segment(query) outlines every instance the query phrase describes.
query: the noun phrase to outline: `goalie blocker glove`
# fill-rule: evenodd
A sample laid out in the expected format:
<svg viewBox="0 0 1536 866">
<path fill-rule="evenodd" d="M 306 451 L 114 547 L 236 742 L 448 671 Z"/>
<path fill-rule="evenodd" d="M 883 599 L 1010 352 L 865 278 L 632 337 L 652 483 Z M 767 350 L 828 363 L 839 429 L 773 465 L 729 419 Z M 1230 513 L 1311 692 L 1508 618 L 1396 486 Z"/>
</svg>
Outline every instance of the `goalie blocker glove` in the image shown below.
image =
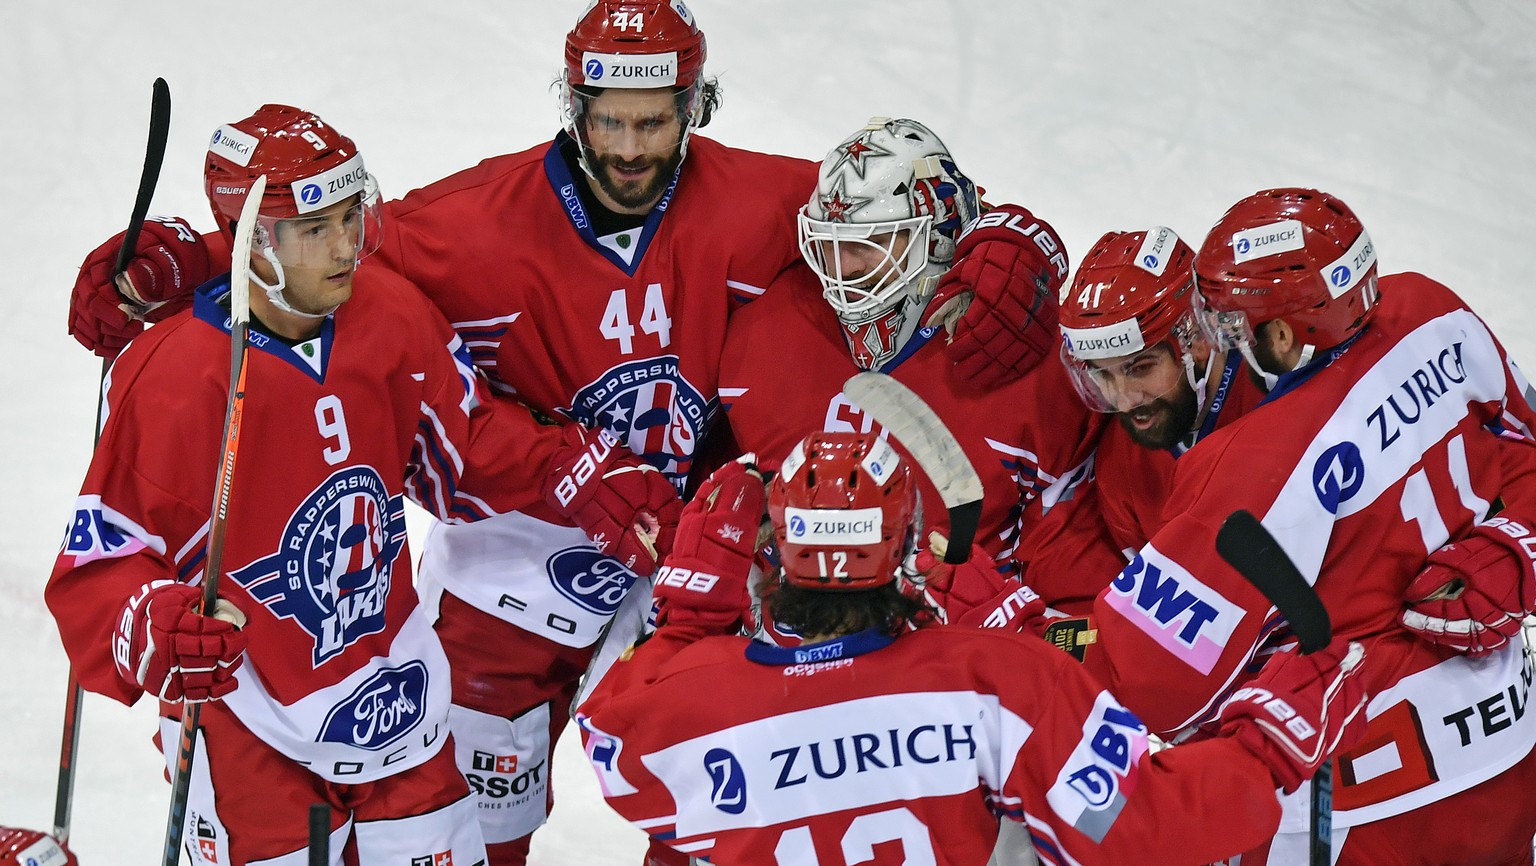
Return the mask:
<svg viewBox="0 0 1536 866">
<path fill-rule="evenodd" d="M 1454 649 L 1473 657 L 1486 656 L 1520 634 L 1523 619 L 1536 606 L 1536 539 L 1526 524 L 1498 516 L 1474 528 L 1465 538 L 1443 546 L 1429 555 L 1425 567 L 1404 591 L 1405 610 L 1399 617 L 1403 626 L 1427 642 Z"/>
<path fill-rule="evenodd" d="M 545 482 L 543 494 L 551 508 L 583 530 L 599 550 L 641 576 L 650 576 L 670 548 L 682 505 L 676 490 L 662 473 L 623 447 L 614 435 L 605 429 L 593 430 L 578 424 L 567 424 L 563 431 L 565 443 L 553 456 L 553 468 Z"/>
<path fill-rule="evenodd" d="M 146 584 L 128 600 L 121 612 L 113 634 L 113 659 L 121 678 L 166 702 L 202 702 L 223 697 L 236 688 L 234 674 L 242 661 L 249 640 L 233 621 L 197 613 L 195 609 L 202 595 L 200 587 L 163 579 Z M 243 615 L 229 603 L 220 599 L 214 613 L 243 623 Z"/>
<path fill-rule="evenodd" d="M 683 509 L 678 523 L 675 548 L 656 576 L 654 593 L 660 602 L 659 625 L 691 627 L 709 635 L 735 632 L 750 606 L 748 583 L 767 500 L 763 478 L 752 464 L 750 454 L 713 472 Z"/>
<path fill-rule="evenodd" d="M 1022 376 L 1054 352 L 1058 335 L 1058 295 L 1069 269 L 1068 257 L 1053 228 L 1019 205 L 1001 205 L 989 211 L 968 225 L 957 244 L 954 264 L 942 278 L 924 323 L 928 328 L 943 325 L 950 334 L 946 351 L 961 378 L 992 387 Z"/>
<path fill-rule="evenodd" d="M 188 306 L 194 290 L 211 277 L 210 251 L 203 237 L 178 218 L 156 218 L 144 221 L 135 250 L 124 271 L 125 284 L 121 293 L 113 280 L 117 257 L 126 233 L 117 234 L 88 255 L 81 266 L 72 293 L 68 331 L 78 342 L 102 358 L 114 359 L 124 346 L 144 329 L 144 320 L 158 321 Z"/>
<path fill-rule="evenodd" d="M 1354 744 L 1365 733 L 1365 690 L 1358 675 L 1365 653 L 1361 644 L 1340 638 L 1318 652 L 1304 655 L 1294 652 L 1274 652 L 1256 677 L 1230 695 L 1220 710 L 1217 735 L 1232 737 L 1269 766 L 1276 785 L 1288 793 L 1296 790 L 1333 754 Z"/>
</svg>

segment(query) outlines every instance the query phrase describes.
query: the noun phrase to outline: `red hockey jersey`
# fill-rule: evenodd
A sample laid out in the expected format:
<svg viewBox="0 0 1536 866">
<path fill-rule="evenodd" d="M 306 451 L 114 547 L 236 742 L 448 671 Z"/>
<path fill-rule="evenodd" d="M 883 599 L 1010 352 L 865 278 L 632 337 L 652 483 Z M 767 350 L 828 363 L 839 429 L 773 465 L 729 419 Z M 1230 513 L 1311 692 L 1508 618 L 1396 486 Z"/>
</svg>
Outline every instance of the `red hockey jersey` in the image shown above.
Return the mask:
<svg viewBox="0 0 1536 866">
<path fill-rule="evenodd" d="M 1175 731 L 1209 715 L 1283 623 L 1266 599 L 1216 554 L 1214 538 L 1226 515 L 1241 507 L 1257 514 L 1323 598 L 1335 632 L 1366 644 L 1370 728 L 1363 743 L 1336 760 L 1335 826 L 1347 826 L 1393 815 L 1475 785 L 1513 765 L 1536 744 L 1536 714 L 1524 712 L 1533 671 L 1518 641 L 1484 659 L 1472 659 L 1416 640 L 1396 624 L 1404 588 L 1431 552 L 1489 516 L 1491 502 L 1501 495 L 1516 513 L 1529 513 L 1530 491 L 1519 489 L 1536 451 L 1510 448 L 1510 438 L 1529 439 L 1536 417 L 1527 401 L 1530 387 L 1483 322 L 1446 288 L 1416 273 L 1381 278 L 1381 303 L 1369 328 L 1313 365 L 1285 376 L 1262 405 L 1208 437 L 1178 460 L 1165 524 L 1101 597 L 1095 609 L 1112 689 L 1159 732 Z"/>
<path fill-rule="evenodd" d="M 620 441 L 664 472 L 682 490 L 700 442 L 716 414 L 719 360 L 732 304 L 757 296 L 787 267 L 798 260 L 794 216 L 816 185 L 814 162 L 743 151 L 695 135 L 672 187 L 638 230 L 598 237 L 584 209 L 562 149 L 572 145 L 563 133 L 553 141 L 520 153 L 496 157 L 392 202 L 382 259 L 419 286 L 449 319 L 495 387 L 544 412 L 612 430 Z M 424 554 L 422 568 L 456 596 L 522 628 L 568 646 L 583 647 L 596 640 L 635 578 L 615 561 L 598 553 L 582 532 L 551 513 L 536 486 L 524 491 L 514 512 L 470 526 L 438 527 Z"/>
<path fill-rule="evenodd" d="M 920 395 L 953 432 L 981 478 L 985 494 L 976 542 L 1012 573 L 1011 559 L 1022 533 L 1032 528 L 1043 511 L 1070 495 L 1083 474 L 1103 417 L 1084 408 L 1060 364 L 1045 362 L 1024 377 L 994 390 L 980 389 L 960 378 L 942 348 L 943 335 L 921 328 L 902 351 L 881 369 Z M 807 265 L 789 270 L 765 297 L 733 317 L 721 366 L 721 395 L 727 406 L 730 429 L 738 450 L 755 452 L 762 467 L 775 470 L 796 444 L 814 430 L 870 432 L 876 423 L 841 393 L 843 383 L 860 370 L 851 356 L 837 316 L 823 298 L 819 281 Z M 936 489 L 926 476 L 919 472 L 926 528 L 948 532 L 947 513 Z"/>
<path fill-rule="evenodd" d="M 1226 737 L 1149 755 L 1146 727 L 1066 656 L 1031 637 L 985 629 L 930 628 L 893 638 L 870 631 L 791 649 L 730 637 L 710 637 L 694 642 L 665 625 L 607 676 L 577 712 L 586 750 L 610 805 L 641 829 L 683 852 L 721 866 L 893 863 L 982 866 L 994 849 L 1000 817 L 1025 823 L 1043 862 L 1053 864 L 1204 864 L 1246 849 L 1273 833 L 1280 813 L 1267 766 Z"/>
<path fill-rule="evenodd" d="M 219 593 L 246 614 L 249 649 L 225 704 L 257 736 L 327 779 L 362 783 L 415 766 L 435 754 L 444 741 L 449 693 L 447 661 L 413 588 L 404 514 L 406 494 L 443 520 L 474 519 L 498 504 L 490 494 L 505 483 L 530 484 L 515 427 L 534 424 L 525 409 L 505 400 L 489 412 L 463 344 L 417 291 L 396 275 L 364 265 L 355 276 L 355 296 L 324 322 L 319 337 L 293 347 L 256 330 L 250 333 L 243 431 L 232 483 Z M 201 583 L 229 383 L 230 343 L 227 276 L 200 289 L 193 307 L 136 338 L 114 365 L 107 383 L 104 428 L 45 595 L 83 686 L 130 704 L 141 694 L 114 671 L 111 634 L 123 603 L 146 582 L 169 577 Z"/>
</svg>

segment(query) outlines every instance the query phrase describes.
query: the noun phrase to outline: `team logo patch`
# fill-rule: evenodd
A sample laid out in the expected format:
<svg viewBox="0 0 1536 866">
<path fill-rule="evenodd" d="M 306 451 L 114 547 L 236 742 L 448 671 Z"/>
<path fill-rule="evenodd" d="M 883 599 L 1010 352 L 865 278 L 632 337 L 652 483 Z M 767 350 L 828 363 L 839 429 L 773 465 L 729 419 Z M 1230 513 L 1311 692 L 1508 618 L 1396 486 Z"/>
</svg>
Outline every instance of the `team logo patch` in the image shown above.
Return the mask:
<svg viewBox="0 0 1536 866">
<path fill-rule="evenodd" d="M 739 761 L 732 753 L 725 749 L 713 748 L 706 753 L 703 760 L 704 767 L 709 776 L 711 786 L 710 801 L 712 806 L 718 810 L 732 815 L 741 814 L 747 806 L 746 785 L 743 770 Z"/>
<path fill-rule="evenodd" d="M 590 427 L 611 430 L 629 450 L 662 471 L 680 492 L 684 488 L 696 449 L 718 406 L 718 398 L 706 399 L 680 372 L 677 355 L 668 355 L 616 365 L 577 392 L 566 414 Z"/>
<path fill-rule="evenodd" d="M 1362 488 L 1365 478 L 1365 464 L 1359 448 L 1353 442 L 1345 442 L 1327 449 L 1319 456 L 1313 467 L 1313 489 L 1319 501 L 1328 512 L 1336 515 L 1341 504 L 1353 497 Z"/>
<path fill-rule="evenodd" d="M 621 603 L 636 580 L 635 575 L 616 560 L 587 546 L 563 549 L 550 557 L 546 564 L 546 570 L 555 589 L 562 595 L 583 609 L 602 616 L 611 616 L 616 613 Z"/>
<path fill-rule="evenodd" d="M 353 693 L 329 711 L 317 741 L 338 743 L 370 750 L 378 750 L 400 739 L 423 719 L 428 675 L 425 665 L 419 661 L 412 661 L 400 667 L 380 670 L 355 689 Z"/>
<path fill-rule="evenodd" d="M 363 637 L 385 629 L 385 602 L 391 586 L 393 566 L 402 549 L 406 533 L 402 495 L 390 495 L 381 477 L 369 466 L 352 466 L 334 472 L 294 511 L 283 533 L 278 552 L 255 561 L 229 576 L 280 618 L 291 618 L 314 637 L 313 664 L 317 667 Z"/>
</svg>

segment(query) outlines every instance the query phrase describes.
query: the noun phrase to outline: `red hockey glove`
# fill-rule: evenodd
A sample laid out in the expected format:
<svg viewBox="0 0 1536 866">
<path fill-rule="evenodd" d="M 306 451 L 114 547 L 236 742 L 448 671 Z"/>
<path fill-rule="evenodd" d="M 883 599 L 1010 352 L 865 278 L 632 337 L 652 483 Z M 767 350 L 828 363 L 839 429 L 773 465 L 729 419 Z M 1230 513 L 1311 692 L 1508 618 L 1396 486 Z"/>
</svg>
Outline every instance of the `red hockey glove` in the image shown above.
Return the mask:
<svg viewBox="0 0 1536 866">
<path fill-rule="evenodd" d="M 120 233 L 92 252 L 82 264 L 72 294 L 69 331 L 81 344 L 103 358 L 113 359 L 129 341 L 143 330 L 143 320 L 157 321 L 187 306 L 193 291 L 211 277 L 209 251 L 204 239 L 181 219 L 159 218 L 144 221 L 133 255 L 124 272 L 126 284 L 121 294 L 113 281 L 113 270 L 125 233 Z"/>
<path fill-rule="evenodd" d="M 1053 228 L 1020 206 L 1003 205 L 982 215 L 959 240 L 953 265 L 941 280 L 924 325 L 929 327 L 944 326 L 949 334 L 947 353 L 961 377 L 991 388 L 1022 376 L 1055 350 L 1059 313 L 1057 294 L 1068 271 L 1068 258 Z"/>
<path fill-rule="evenodd" d="M 235 689 L 234 673 L 242 661 L 249 639 L 238 629 L 245 619 L 235 607 L 221 599 L 212 617 L 193 612 L 201 596 L 201 588 L 164 579 L 145 585 L 125 604 L 113 634 L 113 655 L 120 677 L 167 702 L 202 702 L 222 697 Z"/>
<path fill-rule="evenodd" d="M 1046 605 L 1031 588 L 998 572 L 996 562 L 979 548 L 973 548 L 971 557 L 965 563 L 954 565 L 943 562 L 945 539 L 936 532 L 929 535 L 930 546 L 917 554 L 915 566 L 922 577 L 919 598 L 938 612 L 940 622 L 976 628 L 1002 628 L 1017 632 L 1043 630 Z"/>
<path fill-rule="evenodd" d="M 610 431 L 589 429 L 577 424 L 567 424 L 563 430 L 566 444 L 554 454 L 554 467 L 545 482 L 543 494 L 552 509 L 584 530 L 598 549 L 644 577 L 652 574 L 669 549 L 682 505 L 675 488 L 660 472 L 624 448 Z"/>
<path fill-rule="evenodd" d="M 766 509 L 766 490 L 762 477 L 750 462 L 750 456 L 717 469 L 700 487 L 694 498 L 684 507 L 678 523 L 675 546 L 655 579 L 655 595 L 661 604 L 660 624 L 693 627 L 711 635 L 734 632 L 751 605 L 747 585 L 757 546 L 758 532 Z"/>
<path fill-rule="evenodd" d="M 1467 537 L 1439 548 L 1429 556 L 1425 567 L 1407 587 L 1403 598 L 1409 609 L 1399 615 L 1402 625 L 1429 643 L 1449 647 L 1474 657 L 1485 656 L 1519 635 L 1523 620 L 1536 604 L 1536 571 L 1533 567 L 1536 540 L 1525 525 L 1506 518 L 1495 518 L 1474 528 Z"/>
<path fill-rule="evenodd" d="M 0 827 L 0 866 L 78 866 L 78 859 L 64 844 L 57 841 L 53 836 L 36 831 L 16 828 Z"/>
<path fill-rule="evenodd" d="M 1323 761 L 1336 752 L 1354 744 L 1364 734 L 1366 696 L 1358 675 L 1365 651 L 1360 644 L 1341 639 L 1310 655 L 1287 652 L 1273 654 L 1255 678 L 1227 699 L 1220 712 L 1217 735 L 1230 736 L 1269 765 L 1277 787 L 1291 793 L 1314 774 Z"/>
</svg>

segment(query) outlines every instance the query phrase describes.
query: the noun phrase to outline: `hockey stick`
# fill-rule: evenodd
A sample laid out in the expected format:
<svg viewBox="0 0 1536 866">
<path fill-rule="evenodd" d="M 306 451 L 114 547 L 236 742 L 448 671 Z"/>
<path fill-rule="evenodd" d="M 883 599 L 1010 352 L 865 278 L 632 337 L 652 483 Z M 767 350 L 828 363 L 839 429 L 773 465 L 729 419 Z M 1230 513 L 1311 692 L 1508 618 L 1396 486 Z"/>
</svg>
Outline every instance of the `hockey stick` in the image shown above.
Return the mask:
<svg viewBox="0 0 1536 866">
<path fill-rule="evenodd" d="M 329 845 L 329 807 L 323 803 L 315 803 L 310 805 L 308 812 L 308 866 L 330 866 Z"/>
<path fill-rule="evenodd" d="M 167 82 L 158 77 L 153 84 L 151 113 L 144 162 L 130 221 L 114 266 L 114 283 L 124 271 L 136 245 L 138 235 L 156 186 L 167 143 L 170 111 L 170 97 Z M 83 707 L 83 690 L 71 667 L 66 688 L 67 696 L 63 724 L 52 836 L 62 844 L 67 843 L 70 833 L 79 742 L 80 715 Z M 100 439 L 104 402 L 104 383 L 111 362 L 103 358 L 99 377 L 93 444 Z"/>
<path fill-rule="evenodd" d="M 1319 651 L 1331 641 L 1331 620 L 1320 598 L 1273 536 L 1249 511 L 1237 510 L 1227 517 L 1218 531 L 1216 545 L 1218 554 L 1259 590 L 1287 620 L 1303 654 Z M 1328 866 L 1331 862 L 1332 783 L 1332 761 L 1326 759 L 1312 778 L 1309 837 L 1309 866 Z"/>
<path fill-rule="evenodd" d="M 231 376 L 222 440 L 221 457 L 215 486 L 199 613 L 214 610 L 217 599 L 232 482 L 241 433 L 246 384 L 250 289 L 249 262 L 256 219 L 267 179 L 263 174 L 252 184 L 242 208 L 234 237 L 230 283 Z M 175 866 L 179 860 L 192 767 L 200 716 L 201 703 L 184 702 L 177 760 L 174 768 L 172 797 L 166 827 L 162 866 Z"/>
<path fill-rule="evenodd" d="M 847 398 L 870 415 L 904 446 L 937 488 L 948 511 L 950 532 L 944 561 L 951 564 L 963 563 L 968 559 L 981 513 L 983 489 L 978 475 L 956 439 L 939 417 L 910 389 L 885 373 L 862 372 L 848 379 L 842 389 Z"/>
</svg>

